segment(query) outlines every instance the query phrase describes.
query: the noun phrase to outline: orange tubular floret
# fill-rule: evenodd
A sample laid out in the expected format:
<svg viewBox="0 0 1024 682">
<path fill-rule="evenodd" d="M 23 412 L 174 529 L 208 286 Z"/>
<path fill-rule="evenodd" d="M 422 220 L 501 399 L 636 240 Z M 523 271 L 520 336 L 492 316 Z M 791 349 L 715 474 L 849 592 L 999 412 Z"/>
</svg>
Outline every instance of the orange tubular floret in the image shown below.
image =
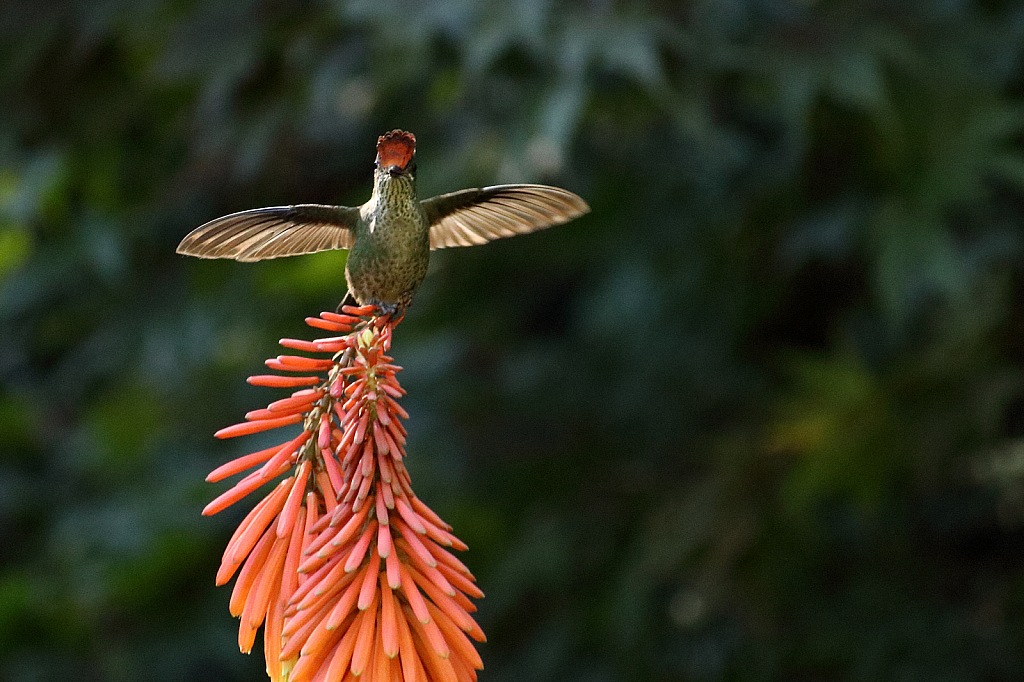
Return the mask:
<svg viewBox="0 0 1024 682">
<path fill-rule="evenodd" d="M 252 609 L 248 615 L 248 623 L 253 627 L 258 627 L 264 621 L 273 591 L 275 575 L 279 581 L 288 545 L 288 539 L 275 537 L 272 548 L 258 582 L 254 584 L 246 603 L 247 610 L 252 603 Z M 243 608 L 242 620 L 246 620 L 246 612 Z"/>
<path fill-rule="evenodd" d="M 293 387 L 313 385 L 321 381 L 320 377 L 297 377 L 274 375 L 256 375 L 248 377 L 247 382 L 252 385 L 271 387 Z"/>
<path fill-rule="evenodd" d="M 306 504 L 307 514 L 304 526 L 303 549 L 312 541 L 311 534 L 308 529 L 314 525 L 321 515 L 320 509 L 324 502 L 323 499 L 317 491 L 311 490 L 307 493 Z M 314 477 L 319 485 L 324 472 L 314 473 Z"/>
<path fill-rule="evenodd" d="M 475 612 L 478 610 L 476 606 L 465 594 L 460 591 L 456 591 L 454 596 L 450 597 L 467 615 Z M 478 626 L 475 625 L 475 620 L 467 632 L 478 630 Z"/>
<path fill-rule="evenodd" d="M 276 533 L 280 539 L 290 535 L 295 525 L 304 495 L 307 482 L 312 464 L 310 460 L 304 460 L 300 466 L 295 476 L 287 499 L 281 513 Z"/>
<path fill-rule="evenodd" d="M 381 524 L 378 527 L 377 548 L 377 552 L 381 557 L 385 559 L 390 555 L 393 550 L 393 542 L 389 526 Z"/>
<path fill-rule="evenodd" d="M 395 527 L 402 537 L 399 541 L 400 545 L 409 552 L 410 555 L 414 555 L 420 562 L 432 567 L 436 567 L 436 561 L 416 534 L 411 531 L 408 526 L 400 520 L 396 522 Z"/>
<path fill-rule="evenodd" d="M 385 456 L 391 451 L 384 436 L 385 428 L 374 423 L 372 431 L 373 431 L 373 438 L 377 448 L 377 452 L 378 456 Z"/>
<path fill-rule="evenodd" d="M 460 656 L 452 655 L 447 660 L 451 663 L 458 682 L 477 682 L 478 677 L 476 671 L 465 661 Z M 327 682 L 322 680 L 319 682 Z"/>
<path fill-rule="evenodd" d="M 293 350 L 297 350 L 305 352 L 318 352 L 318 350 L 316 342 L 296 339 L 281 338 L 278 343 L 282 346 Z"/>
<path fill-rule="evenodd" d="M 325 471 L 329 485 L 324 485 L 324 496 L 329 502 L 332 512 L 336 503 L 337 491 L 341 490 L 344 486 L 344 479 L 333 452 L 328 449 L 321 449 L 321 455 L 324 463 Z"/>
<path fill-rule="evenodd" d="M 229 602 L 229 612 L 236 617 L 240 616 L 252 587 L 256 579 L 260 574 L 264 567 L 266 559 L 270 552 L 273 542 L 272 534 L 265 533 L 249 555 L 234 585 Z"/>
<path fill-rule="evenodd" d="M 285 628 L 281 631 L 288 641 L 286 645 L 287 651 L 283 650 L 281 654 L 286 657 L 297 654 L 304 644 L 309 634 L 316 625 L 323 622 L 331 610 L 331 603 L 325 603 L 316 608 L 308 608 L 304 610 L 292 612 L 293 608 L 285 603 Z"/>
<path fill-rule="evenodd" d="M 258 608 L 258 595 L 262 584 L 267 583 L 266 592 L 268 593 L 274 578 L 271 572 L 264 567 L 258 574 L 246 600 L 240 615 L 239 634 L 239 648 L 244 653 L 249 653 L 253 645 L 255 632 L 261 625 L 265 615 L 265 605 L 263 610 Z"/>
<path fill-rule="evenodd" d="M 272 413 L 280 413 L 305 412 L 316 401 L 322 397 L 322 393 L 315 391 L 311 391 L 307 393 L 303 391 L 298 395 L 276 401 L 268 405 L 267 409 Z"/>
<path fill-rule="evenodd" d="M 386 381 L 380 384 L 381 388 L 391 397 L 395 399 L 399 398 L 405 394 L 404 390 L 393 385 L 390 382 Z"/>
<path fill-rule="evenodd" d="M 228 462 L 218 467 L 208 474 L 205 480 L 208 482 L 217 482 L 232 475 L 236 474 L 268 460 L 279 450 L 280 446 L 274 446 L 269 448 L 242 456 Z"/>
<path fill-rule="evenodd" d="M 279 427 L 302 422 L 302 414 L 295 414 L 284 417 L 264 419 L 253 421 L 240 423 L 227 427 L 221 429 L 214 433 L 214 437 L 222 439 L 251 434 Z"/>
<path fill-rule="evenodd" d="M 316 475 L 320 491 L 322 495 L 321 499 L 325 508 L 324 514 L 318 517 L 317 524 L 320 518 L 330 518 L 334 510 L 337 506 L 336 495 L 336 490 L 327 471 L 318 471 Z M 307 530 L 308 534 L 315 534 L 315 531 Z M 316 524 L 310 524 L 311 527 Z M 331 467 L 327 466 L 328 470 Z M 331 460 L 333 463 L 333 456 Z"/>
<path fill-rule="evenodd" d="M 348 305 L 344 305 L 342 308 L 342 312 L 348 315 L 357 317 L 366 317 L 374 314 L 378 311 L 377 306 L 373 305 L 356 306 Z M 333 313 L 326 313 L 321 313 L 321 315 L 327 319 L 333 319 Z"/>
<path fill-rule="evenodd" d="M 335 649 L 325 675 L 327 680 L 342 680 L 346 675 L 352 659 L 353 652 L 363 619 L 370 615 L 365 612 L 358 612 L 354 617 L 352 623 L 347 627 L 344 635 Z"/>
<path fill-rule="evenodd" d="M 378 465 L 380 472 L 381 481 L 386 484 L 390 484 L 394 477 L 393 465 L 389 459 L 385 458 L 379 461 Z M 394 509 L 394 502 L 393 498 L 391 502 L 388 506 L 389 509 Z M 384 487 L 390 487 L 389 485 Z"/>
<path fill-rule="evenodd" d="M 369 512 L 369 507 L 365 507 L 353 515 L 337 532 L 329 541 L 332 547 L 331 553 L 351 540 L 356 534 L 367 517 Z"/>
<path fill-rule="evenodd" d="M 372 540 L 376 534 L 377 524 L 377 520 L 371 520 L 364 531 L 358 542 L 355 544 L 344 565 L 345 572 L 350 572 L 356 569 L 361 563 Z"/>
<path fill-rule="evenodd" d="M 365 574 L 360 587 L 359 596 L 357 602 L 357 607 L 361 610 L 368 608 L 369 604 L 377 600 L 377 577 L 380 568 L 381 558 L 375 551 L 371 551 L 371 555 L 370 560 L 365 570 Z"/>
<path fill-rule="evenodd" d="M 426 682 L 426 676 L 412 637 L 409 622 L 409 613 L 406 607 L 402 607 L 401 613 L 397 614 L 400 659 L 403 673 L 404 682 Z"/>
<path fill-rule="evenodd" d="M 411 495 L 410 500 L 413 509 L 419 514 L 439 527 L 448 531 L 452 531 L 452 527 L 444 521 L 431 509 L 417 497 Z"/>
<path fill-rule="evenodd" d="M 446 594 L 434 583 L 421 574 L 414 567 L 408 567 L 409 572 L 416 583 L 430 598 L 436 606 L 442 610 L 463 630 L 467 632 L 477 629 L 474 619 L 459 606 L 452 597 Z"/>
<path fill-rule="evenodd" d="M 451 652 L 444 638 L 436 624 L 429 620 L 425 623 L 421 623 L 418 619 L 413 618 L 408 620 L 415 641 L 417 640 L 417 649 L 421 654 L 420 658 L 435 680 L 448 680 L 455 682 L 456 676 L 447 659 Z"/>
<path fill-rule="evenodd" d="M 221 585 L 226 583 L 237 568 L 251 551 L 271 521 L 279 512 L 287 494 L 287 481 L 282 481 L 274 491 L 264 499 L 265 504 L 261 503 L 254 508 L 239 527 L 245 529 L 230 541 L 225 549 L 220 570 L 217 575 L 216 584 Z"/>
<path fill-rule="evenodd" d="M 305 320 L 306 324 L 312 327 L 322 329 L 327 331 L 344 333 L 350 331 L 348 325 L 341 324 L 321 318 L 307 317 Z"/>
<path fill-rule="evenodd" d="M 315 339 L 314 342 L 319 347 L 318 352 L 329 352 L 322 349 L 323 345 L 336 345 L 344 347 L 348 347 L 351 346 L 351 341 L 350 336 L 346 335 L 341 336 L 325 337 Z"/>
<path fill-rule="evenodd" d="M 246 626 L 244 623 L 240 625 L 238 641 L 239 650 L 242 653 L 248 654 L 251 650 L 255 640 L 255 636 L 258 628 Z"/>
<path fill-rule="evenodd" d="M 333 365 L 333 361 L 329 359 L 320 359 L 297 356 L 281 355 L 276 358 L 266 360 L 265 363 L 269 368 L 285 371 L 325 371 L 331 369 Z"/>
<path fill-rule="evenodd" d="M 355 607 L 368 570 L 365 566 L 362 571 L 349 574 L 353 579 L 341 594 L 324 622 L 325 626 L 328 630 L 334 630 L 355 611 L 366 611 Z"/>
<path fill-rule="evenodd" d="M 314 546 L 314 542 L 321 542 L 325 536 L 330 534 L 324 533 L 307 546 L 303 551 L 304 557 L 298 568 L 297 572 L 305 576 L 313 573 L 321 568 L 333 556 L 333 552 L 318 552 L 319 547 Z"/>
<path fill-rule="evenodd" d="M 362 505 L 366 499 L 373 481 L 370 476 L 364 476 L 358 490 L 355 504 Z"/>
<path fill-rule="evenodd" d="M 211 515 L 216 514 L 268 482 L 268 480 L 259 476 L 259 472 L 254 472 L 240 481 L 234 486 L 210 502 L 202 511 L 202 515 Z"/>
<path fill-rule="evenodd" d="M 354 309 L 357 311 L 353 314 L 341 314 L 329 311 L 325 311 L 320 314 L 321 319 L 348 326 L 356 324 L 360 322 L 360 317 L 365 314 L 363 309 Z M 345 306 L 342 311 L 351 312 L 352 306 Z M 346 308 L 351 310 L 345 310 Z"/>
<path fill-rule="evenodd" d="M 252 524 L 257 520 L 264 509 L 270 505 L 272 500 L 277 492 L 277 487 L 270 495 L 266 496 L 252 508 L 236 529 L 229 540 L 222 555 L 222 562 L 229 562 L 235 547 L 246 533 Z M 256 532 L 261 532 L 267 526 L 264 525 Z M 275 510 L 270 513 L 275 516 L 278 511 Z"/>
<path fill-rule="evenodd" d="M 465 575 L 456 571 L 449 566 L 439 561 L 437 568 L 455 589 L 473 598 L 479 599 L 484 597 L 483 591 Z"/>
<path fill-rule="evenodd" d="M 483 669 L 483 662 L 475 648 L 471 643 L 463 630 L 459 628 L 445 612 L 433 604 L 428 603 L 428 608 L 434 621 L 437 625 L 448 644 L 454 649 L 454 653 L 476 669 Z"/>
<path fill-rule="evenodd" d="M 338 562 L 333 562 L 328 564 L 326 563 L 308 573 L 303 575 L 303 579 L 298 589 L 291 595 L 289 600 L 290 612 L 294 613 L 294 610 L 308 607 L 308 602 L 304 606 L 300 606 L 307 598 L 314 587 L 328 575 L 338 567 Z M 300 574 L 302 566 L 300 563 Z M 339 570 L 339 574 L 344 572 Z"/>
<path fill-rule="evenodd" d="M 400 561 L 396 552 L 392 551 L 386 558 L 386 574 L 388 582 L 392 589 L 398 589 L 401 585 Z"/>
<path fill-rule="evenodd" d="M 272 599 L 268 610 L 264 634 L 264 649 L 267 673 L 272 680 L 279 680 L 281 676 L 281 649 L 282 605 L 280 600 Z M 278 592 L 284 579 L 285 573 L 276 576 L 274 593 Z"/>
<path fill-rule="evenodd" d="M 439 564 L 446 564 L 452 569 L 464 575 L 471 581 L 475 581 L 475 577 L 461 561 L 447 550 L 435 544 L 427 544 L 428 549 L 437 560 Z"/>
<path fill-rule="evenodd" d="M 349 583 L 344 579 L 349 575 L 355 574 L 344 571 L 344 567 L 340 560 L 325 566 L 323 575 L 315 574 L 292 595 L 290 602 L 299 611 L 318 607 L 318 605 L 329 600 Z"/>
<path fill-rule="evenodd" d="M 373 447 L 373 441 L 369 439 L 364 440 L 363 454 L 359 462 L 360 472 L 363 477 L 370 478 L 373 474 L 376 467 L 377 458 L 374 456 Z"/>
<path fill-rule="evenodd" d="M 265 658 L 270 679 L 279 679 L 281 675 L 281 663 L 283 611 L 287 597 L 294 589 L 297 581 L 295 569 L 301 549 L 303 532 L 307 514 L 298 517 L 293 533 L 290 537 L 281 573 L 278 579 L 278 586 L 272 594 L 264 635 Z"/>
<path fill-rule="evenodd" d="M 414 552 L 409 552 L 409 547 L 403 538 L 400 542 L 399 546 L 405 551 L 410 560 L 406 565 L 410 570 L 419 572 L 432 584 L 436 586 L 446 595 L 450 597 L 456 596 L 457 592 L 440 572 L 435 565 L 425 565 L 420 557 L 416 556 Z"/>
<path fill-rule="evenodd" d="M 382 491 L 382 486 L 379 480 L 376 485 L 375 505 L 377 518 L 380 524 L 385 526 L 389 524 L 389 518 L 387 504 Z"/>
<path fill-rule="evenodd" d="M 400 563 L 399 570 L 401 577 L 401 589 L 410 605 L 417 619 L 421 622 L 429 622 L 429 613 L 426 608 L 425 601 L 413 579 L 404 565 Z"/>
<path fill-rule="evenodd" d="M 349 346 L 347 340 L 337 341 L 339 340 L 317 340 L 315 343 L 315 350 L 318 352 L 323 352 L 334 353 L 343 350 Z"/>
<path fill-rule="evenodd" d="M 401 459 L 406 455 L 392 435 L 387 427 L 391 425 L 389 421 L 385 426 L 386 427 L 380 429 L 382 439 L 386 444 L 386 450 L 382 450 L 382 454 L 389 451 L 395 459 Z M 387 413 L 382 411 L 377 414 L 382 416 Z M 383 419 L 379 420 L 383 423 Z"/>
<path fill-rule="evenodd" d="M 369 422 L 369 410 L 364 410 L 360 418 L 353 436 L 353 443 L 356 444 L 363 443 Z"/>
<path fill-rule="evenodd" d="M 394 492 L 391 486 L 387 481 L 382 487 L 381 485 L 380 494 L 384 501 L 384 505 L 386 509 L 395 509 L 395 499 Z M 380 461 L 386 461 L 385 459 Z M 382 477 L 383 479 L 383 472 Z"/>
<path fill-rule="evenodd" d="M 322 660 L 319 655 L 325 653 L 325 648 L 306 656 L 302 656 L 299 652 L 299 644 L 307 641 L 316 634 L 317 621 L 310 621 L 300 630 L 291 635 L 285 635 L 289 637 L 282 647 L 281 656 L 282 660 L 297 660 L 289 677 L 290 682 L 296 682 L 300 680 L 313 679 Z"/>
<path fill-rule="evenodd" d="M 364 670 L 370 654 L 377 617 L 377 611 L 378 599 L 376 595 L 374 599 L 367 609 L 363 610 L 350 668 L 351 672 L 355 675 L 360 675 Z"/>
<path fill-rule="evenodd" d="M 387 426 L 389 433 L 400 451 L 404 455 L 404 446 L 406 442 L 406 432 L 400 421 L 392 420 Z"/>
<path fill-rule="evenodd" d="M 264 465 L 259 471 L 261 477 L 266 478 L 271 478 L 276 476 L 282 467 L 287 468 L 298 449 L 303 446 L 311 434 L 307 429 L 293 439 L 280 446 L 276 454 L 269 460 Z"/>
<path fill-rule="evenodd" d="M 403 419 L 409 419 L 409 413 L 397 403 L 394 398 L 389 395 L 384 395 L 384 401 L 391 410 L 397 415 Z"/>
<path fill-rule="evenodd" d="M 453 535 L 448 532 L 437 527 L 427 519 L 420 517 L 426 532 L 426 535 L 436 543 L 445 547 L 451 547 L 464 552 L 468 547 Z"/>
<path fill-rule="evenodd" d="M 394 658 L 399 653 L 397 614 L 398 607 L 391 588 L 387 581 L 385 574 L 379 574 L 378 578 L 380 587 L 381 601 L 380 634 L 384 654 L 390 658 Z"/>
<path fill-rule="evenodd" d="M 327 652 L 342 634 L 327 626 L 327 622 L 323 616 L 316 620 L 316 624 L 308 630 L 308 636 L 304 637 L 298 632 L 291 640 L 289 650 L 293 650 L 295 640 L 303 640 L 300 653 L 301 657 L 316 657 Z M 320 612 L 326 612 L 326 608 Z"/>
<path fill-rule="evenodd" d="M 322 628 L 317 628 L 311 632 L 305 641 L 316 641 L 317 646 L 308 652 L 301 655 L 289 678 L 289 682 L 298 682 L 311 679 L 321 679 L 317 672 L 318 668 L 323 673 L 324 664 L 337 657 L 340 651 L 345 658 L 343 665 L 347 666 L 351 655 L 351 649 L 354 643 L 356 633 L 352 631 L 350 639 L 348 630 L 354 630 L 355 618 L 351 624 L 347 624 L 345 636 L 340 636 L 336 633 L 326 633 L 326 638 L 322 634 Z M 341 674 L 336 677 L 324 677 L 323 679 L 342 680 Z M 326 668 L 330 669 L 330 663 Z"/>
<path fill-rule="evenodd" d="M 419 517 L 412 509 L 406 501 L 400 498 L 396 498 L 395 502 L 396 508 L 403 520 L 418 534 L 426 534 L 426 529 Z"/>
<path fill-rule="evenodd" d="M 289 621 L 285 629 L 285 634 L 290 635 L 300 630 L 311 619 L 325 626 L 327 630 L 332 630 L 340 624 L 349 613 L 358 593 L 358 587 L 357 574 L 344 574 L 336 585 L 338 601 L 324 600 L 317 607 L 298 611 Z M 341 604 L 349 599 L 351 593 L 348 609 L 342 609 Z"/>
<path fill-rule="evenodd" d="M 342 511 L 341 507 L 335 502 L 335 507 L 333 511 L 320 517 L 314 526 L 306 531 L 315 534 L 319 534 L 327 528 L 332 525 L 335 515 Z"/>
<path fill-rule="evenodd" d="M 283 412 L 273 412 L 266 408 L 260 408 L 262 409 L 253 410 L 246 413 L 243 417 L 248 421 L 259 421 L 268 419 L 279 418 L 283 416 Z"/>
<path fill-rule="evenodd" d="M 377 631 L 378 635 L 374 640 L 373 650 L 370 663 L 372 676 L 370 680 L 382 680 L 385 682 L 389 682 L 391 677 L 391 661 L 384 653 L 380 635 L 380 618 L 378 617 Z"/>
<path fill-rule="evenodd" d="M 297 567 L 301 556 L 302 546 L 305 534 L 304 530 L 312 516 L 309 512 L 309 506 L 304 506 L 305 513 L 299 515 L 292 532 L 284 564 L 281 588 L 279 597 L 276 601 L 284 606 L 298 585 L 298 578 Z M 307 497 L 307 505 L 316 505 L 315 494 L 311 492 Z"/>
<path fill-rule="evenodd" d="M 322 609 L 314 610 L 314 614 L 297 624 L 295 618 L 288 619 L 282 632 L 285 639 L 282 649 L 281 655 L 284 660 L 300 657 L 311 658 L 319 651 L 325 651 L 330 648 L 331 642 L 335 637 L 334 633 L 328 633 L 321 627 L 326 613 L 329 612 L 329 605 L 324 605 Z M 310 645 L 306 654 L 302 654 L 300 650 L 305 649 Z"/>
</svg>

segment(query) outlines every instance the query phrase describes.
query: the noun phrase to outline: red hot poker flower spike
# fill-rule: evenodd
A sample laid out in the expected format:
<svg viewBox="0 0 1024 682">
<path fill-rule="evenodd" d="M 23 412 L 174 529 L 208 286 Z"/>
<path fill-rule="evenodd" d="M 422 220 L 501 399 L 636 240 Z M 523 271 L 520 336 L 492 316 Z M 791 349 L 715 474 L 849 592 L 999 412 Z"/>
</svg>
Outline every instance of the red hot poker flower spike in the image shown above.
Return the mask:
<svg viewBox="0 0 1024 682">
<path fill-rule="evenodd" d="M 216 513 L 285 472 L 291 471 L 249 514 L 230 541 L 216 580 L 221 585 L 238 573 L 230 604 L 231 613 L 240 617 L 239 646 L 248 653 L 262 624 L 268 675 L 273 682 L 305 682 L 359 678 L 360 682 L 407 680 L 474 682 L 482 663 L 470 640 L 484 641 L 483 633 L 470 614 L 475 608 L 469 599 L 482 597 L 469 570 L 448 551 L 466 546 L 450 533 L 451 528 L 413 494 L 404 460 L 406 431 L 401 421 L 409 415 L 395 401 L 405 393 L 395 379 L 399 368 L 388 354 L 397 320 L 373 316 L 375 307 L 345 307 L 344 314 L 324 313 L 306 323 L 335 335 L 310 342 L 282 339 L 285 348 L 333 354 L 328 359 L 285 355 L 268 361 L 267 366 L 284 372 L 308 372 L 310 376 L 257 375 L 249 379 L 255 385 L 296 388 L 292 394 L 251 415 L 251 420 L 217 431 L 218 438 L 234 437 L 301 422 L 302 433 L 280 445 L 246 455 L 215 469 L 213 481 L 257 467 L 207 507 L 204 514 Z M 382 137 L 380 150 L 398 165 L 408 163 L 415 145 L 411 135 L 391 133 Z"/>
</svg>

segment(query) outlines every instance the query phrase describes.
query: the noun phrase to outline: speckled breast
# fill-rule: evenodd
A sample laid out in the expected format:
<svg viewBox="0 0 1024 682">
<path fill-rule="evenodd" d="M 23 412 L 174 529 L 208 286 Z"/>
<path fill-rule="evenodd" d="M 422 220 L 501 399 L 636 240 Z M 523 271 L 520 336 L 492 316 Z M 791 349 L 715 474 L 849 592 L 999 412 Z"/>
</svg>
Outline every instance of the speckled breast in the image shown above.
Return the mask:
<svg viewBox="0 0 1024 682">
<path fill-rule="evenodd" d="M 403 215 L 378 218 L 373 224 L 373 229 L 358 238 L 350 251 L 346 271 L 346 276 L 350 290 L 355 298 L 362 304 L 408 305 L 413 294 L 425 277 L 429 261 L 429 238 L 425 227 L 418 219 L 419 215 L 407 216 Z"/>
<path fill-rule="evenodd" d="M 406 304 L 426 276 L 429 253 L 428 250 L 422 258 L 390 257 L 379 255 L 372 256 L 352 262 L 352 253 L 346 271 L 346 276 L 349 288 L 355 298 L 362 304 Z"/>
</svg>

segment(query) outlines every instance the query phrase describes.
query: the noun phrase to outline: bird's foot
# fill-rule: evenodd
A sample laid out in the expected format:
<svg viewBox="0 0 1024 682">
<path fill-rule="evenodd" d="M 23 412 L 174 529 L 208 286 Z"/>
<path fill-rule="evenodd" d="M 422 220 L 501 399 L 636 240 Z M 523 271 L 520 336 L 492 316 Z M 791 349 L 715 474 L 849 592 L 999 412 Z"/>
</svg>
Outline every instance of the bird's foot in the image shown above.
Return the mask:
<svg viewBox="0 0 1024 682">
<path fill-rule="evenodd" d="M 399 320 L 404 316 L 406 309 L 412 304 L 412 292 L 406 292 L 398 297 L 398 300 L 394 302 L 383 302 L 376 300 L 370 302 L 378 307 L 380 317 L 389 317 L 393 320 Z"/>
<path fill-rule="evenodd" d="M 387 324 L 396 325 L 404 319 L 406 307 L 400 303 L 395 304 L 386 304 L 378 305 L 378 317 L 386 321 Z"/>
<path fill-rule="evenodd" d="M 385 302 L 375 299 L 369 299 L 360 304 L 350 291 L 336 309 L 339 314 L 344 313 L 361 316 L 373 316 L 381 318 L 389 318 L 397 322 L 403 318 L 406 310 L 413 300 L 411 294 L 400 296 L 396 302 Z"/>
</svg>

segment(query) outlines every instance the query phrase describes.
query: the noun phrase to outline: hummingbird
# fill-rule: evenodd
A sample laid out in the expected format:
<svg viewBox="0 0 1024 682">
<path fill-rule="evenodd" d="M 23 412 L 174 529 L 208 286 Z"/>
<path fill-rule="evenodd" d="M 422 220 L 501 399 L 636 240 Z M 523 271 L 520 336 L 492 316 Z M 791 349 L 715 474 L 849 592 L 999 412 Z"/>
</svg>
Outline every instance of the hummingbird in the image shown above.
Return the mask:
<svg viewBox="0 0 1024 682">
<path fill-rule="evenodd" d="M 407 309 L 426 274 L 431 249 L 482 244 L 495 239 L 527 233 L 567 222 L 590 211 L 583 199 L 568 190 L 537 184 L 508 184 L 460 190 L 419 201 L 416 190 L 415 135 L 397 129 L 378 137 L 373 189 L 369 200 L 357 207 L 310 204 L 268 207 L 237 212 L 211 221 L 190 232 L 177 247 L 177 253 L 204 258 L 227 258 L 248 262 L 336 249 L 349 249 L 345 272 L 349 296 L 361 305 L 376 305 L 386 316 Z"/>
</svg>

